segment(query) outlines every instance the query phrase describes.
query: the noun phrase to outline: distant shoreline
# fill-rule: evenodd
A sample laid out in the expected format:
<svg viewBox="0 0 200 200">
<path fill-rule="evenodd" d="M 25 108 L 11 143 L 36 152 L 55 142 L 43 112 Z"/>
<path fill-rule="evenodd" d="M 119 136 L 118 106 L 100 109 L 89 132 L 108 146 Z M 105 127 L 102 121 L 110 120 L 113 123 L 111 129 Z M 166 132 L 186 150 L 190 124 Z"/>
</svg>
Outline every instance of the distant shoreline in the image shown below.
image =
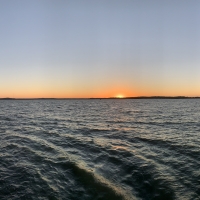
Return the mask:
<svg viewBox="0 0 200 200">
<path fill-rule="evenodd" d="M 100 98 L 0 98 L 0 100 L 73 100 L 90 99 L 122 99 L 120 100 L 127 99 L 200 99 L 200 97 L 195 97 L 179 96 L 139 96 L 135 97 L 128 97 L 120 98 L 116 97 Z"/>
</svg>

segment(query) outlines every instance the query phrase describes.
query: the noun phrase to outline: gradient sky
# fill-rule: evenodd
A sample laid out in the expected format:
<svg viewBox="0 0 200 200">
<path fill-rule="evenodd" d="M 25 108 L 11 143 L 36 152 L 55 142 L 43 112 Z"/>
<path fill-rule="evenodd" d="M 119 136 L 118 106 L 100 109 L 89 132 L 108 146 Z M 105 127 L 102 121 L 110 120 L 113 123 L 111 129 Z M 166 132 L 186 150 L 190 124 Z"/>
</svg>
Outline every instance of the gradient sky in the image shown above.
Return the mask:
<svg viewBox="0 0 200 200">
<path fill-rule="evenodd" d="M 164 1 L 158 0 L 44 0 L 17 0 L 0 0 L 0 97 L 76 97 L 108 97 L 120 94 L 127 96 L 141 96 L 160 95 L 173 96 L 177 95 L 194 96 L 200 96 L 200 0 L 168 0 Z"/>
</svg>

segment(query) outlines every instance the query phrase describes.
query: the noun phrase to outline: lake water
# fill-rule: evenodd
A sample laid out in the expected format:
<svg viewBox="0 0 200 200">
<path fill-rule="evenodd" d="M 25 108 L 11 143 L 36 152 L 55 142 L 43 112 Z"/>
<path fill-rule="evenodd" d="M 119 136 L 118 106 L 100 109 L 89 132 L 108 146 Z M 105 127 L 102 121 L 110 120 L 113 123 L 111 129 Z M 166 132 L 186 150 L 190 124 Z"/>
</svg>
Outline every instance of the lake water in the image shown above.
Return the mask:
<svg viewBox="0 0 200 200">
<path fill-rule="evenodd" d="M 105 200 L 131 199 L 140 200 L 169 200 L 173 199 L 182 200 L 200 200 L 200 99 L 107 99 L 102 100 L 0 100 L 0 200 L 32 199 L 37 200 L 54 200 L 58 199 L 63 200 Z"/>
</svg>

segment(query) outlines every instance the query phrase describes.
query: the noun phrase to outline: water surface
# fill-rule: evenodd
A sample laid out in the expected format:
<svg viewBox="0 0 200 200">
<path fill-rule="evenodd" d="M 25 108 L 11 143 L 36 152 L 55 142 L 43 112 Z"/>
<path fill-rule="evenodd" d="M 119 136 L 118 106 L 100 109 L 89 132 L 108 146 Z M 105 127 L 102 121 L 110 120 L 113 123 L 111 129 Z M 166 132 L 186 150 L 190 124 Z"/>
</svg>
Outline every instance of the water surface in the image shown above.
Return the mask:
<svg viewBox="0 0 200 200">
<path fill-rule="evenodd" d="M 0 102 L 0 199 L 4 200 L 31 199 L 51 200 L 78 199 L 84 200 L 103 199 L 114 200 L 123 199 L 148 200 L 152 199 L 163 200 L 177 199 L 184 200 L 200 200 L 200 99 L 194 99 L 126 99 L 107 100 L 1 100 Z"/>
</svg>

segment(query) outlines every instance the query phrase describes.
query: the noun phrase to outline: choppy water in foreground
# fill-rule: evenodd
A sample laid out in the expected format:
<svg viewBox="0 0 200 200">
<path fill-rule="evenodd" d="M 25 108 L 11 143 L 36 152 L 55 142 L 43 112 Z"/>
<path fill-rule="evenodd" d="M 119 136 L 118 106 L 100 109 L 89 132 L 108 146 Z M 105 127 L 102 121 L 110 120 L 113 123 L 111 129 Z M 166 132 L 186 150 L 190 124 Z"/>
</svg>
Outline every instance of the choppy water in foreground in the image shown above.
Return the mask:
<svg viewBox="0 0 200 200">
<path fill-rule="evenodd" d="M 141 199 L 148 200 L 152 199 L 163 200 L 177 199 L 184 200 L 200 200 L 200 99 L 164 100 L 135 100 L 119 100 L 36 100 L 0 101 L 0 200 L 35 199 L 47 199 L 51 200 L 78 199 L 84 200 L 105 199 L 111 200 L 126 199 Z"/>
</svg>

